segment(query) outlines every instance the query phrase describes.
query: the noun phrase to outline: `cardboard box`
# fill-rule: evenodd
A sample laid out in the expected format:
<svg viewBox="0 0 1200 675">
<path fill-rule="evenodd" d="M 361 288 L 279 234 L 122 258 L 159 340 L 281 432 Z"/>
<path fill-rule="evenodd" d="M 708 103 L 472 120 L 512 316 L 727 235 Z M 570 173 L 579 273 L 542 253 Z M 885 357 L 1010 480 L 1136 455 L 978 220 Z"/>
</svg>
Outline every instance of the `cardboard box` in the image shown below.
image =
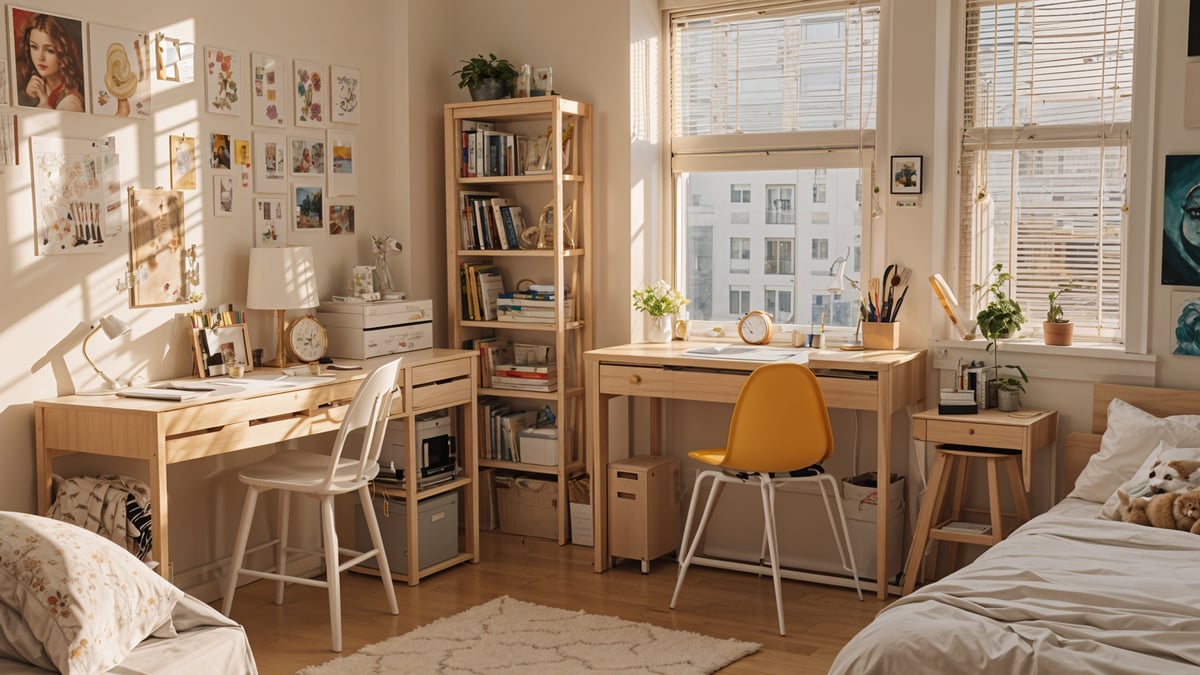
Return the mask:
<svg viewBox="0 0 1200 675">
<path fill-rule="evenodd" d="M 506 533 L 556 539 L 558 535 L 558 518 L 557 514 L 558 490 L 556 482 L 521 476 L 499 475 L 495 477 L 495 488 L 499 519 L 499 530 Z"/>
<path fill-rule="evenodd" d="M 525 463 L 549 466 L 557 465 L 559 450 L 558 429 L 549 427 L 545 428 L 529 428 L 519 432 L 520 454 L 521 462 Z"/>
<path fill-rule="evenodd" d="M 459 493 L 454 491 L 420 501 L 418 508 L 419 527 L 418 531 L 419 564 L 422 569 L 453 557 L 459 553 L 458 521 Z M 373 500 L 390 568 L 394 571 L 404 572 L 408 564 L 407 521 L 407 502 L 378 495 Z M 371 548 L 370 537 L 361 510 L 356 510 L 356 533 L 358 550 L 365 551 Z M 363 562 L 366 567 L 377 568 L 376 562 L 374 558 Z"/>
<path fill-rule="evenodd" d="M 432 327 L 433 313 L 432 300 L 402 300 L 364 303 L 334 302 L 322 303 L 318 309 L 317 318 L 325 328 L 329 339 L 328 355 L 332 357 L 361 359 L 428 348 L 432 348 Z"/>
</svg>

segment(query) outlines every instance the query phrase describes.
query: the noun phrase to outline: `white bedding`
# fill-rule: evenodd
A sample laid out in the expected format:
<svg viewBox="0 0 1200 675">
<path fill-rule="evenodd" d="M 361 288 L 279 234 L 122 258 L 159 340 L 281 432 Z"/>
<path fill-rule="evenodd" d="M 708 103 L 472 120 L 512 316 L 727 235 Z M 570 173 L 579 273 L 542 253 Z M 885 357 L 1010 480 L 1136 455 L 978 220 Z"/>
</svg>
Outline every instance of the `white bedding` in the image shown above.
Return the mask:
<svg viewBox="0 0 1200 675">
<path fill-rule="evenodd" d="M 831 673 L 972 673 L 1155 673 L 1197 672 L 1200 667 L 1200 535 L 1091 518 L 1100 506 L 1091 501 L 1068 500 L 1038 517 L 983 554 L 974 563 L 893 603 L 848 643 L 835 660 Z"/>
</svg>

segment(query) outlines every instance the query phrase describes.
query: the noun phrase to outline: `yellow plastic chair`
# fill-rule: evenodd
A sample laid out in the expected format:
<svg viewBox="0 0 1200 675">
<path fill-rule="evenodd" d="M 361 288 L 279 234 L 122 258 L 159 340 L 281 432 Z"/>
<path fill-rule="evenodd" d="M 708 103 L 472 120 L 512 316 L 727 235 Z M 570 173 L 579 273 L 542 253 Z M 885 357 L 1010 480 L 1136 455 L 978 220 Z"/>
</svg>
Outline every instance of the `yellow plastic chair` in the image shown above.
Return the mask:
<svg viewBox="0 0 1200 675">
<path fill-rule="evenodd" d="M 827 460 L 834 451 L 833 435 L 824 399 L 815 376 L 806 366 L 790 363 L 774 363 L 755 369 L 743 385 L 734 408 L 726 447 L 692 451 L 689 457 L 719 468 L 702 471 L 696 478 L 680 546 L 679 572 L 670 607 L 675 608 L 684 581 L 722 488 L 726 483 L 759 485 L 762 497 L 765 547 L 773 575 L 780 636 L 785 634 L 775 510 L 776 486 L 807 482 L 818 484 L 843 567 L 852 574 L 860 601 L 862 594 L 837 480 L 827 473 L 794 476 L 789 475 Z M 707 478 L 712 481 L 703 513 L 695 533 L 691 532 L 702 484 Z M 840 530 L 835 521 L 831 501 L 835 504 Z"/>
<path fill-rule="evenodd" d="M 282 605 L 285 582 L 328 588 L 333 652 L 342 652 L 340 573 L 369 559 L 375 558 L 381 576 L 390 613 L 396 616 L 399 611 L 389 566 L 370 492 L 369 482 L 379 473 L 378 461 L 397 383 L 401 359 L 397 358 L 377 368 L 360 385 L 347 409 L 329 455 L 285 450 L 239 471 L 239 480 L 248 487 L 227 579 L 222 611 L 225 616 L 230 615 L 239 575 L 276 581 L 275 605 Z M 242 567 L 259 494 L 279 490 L 279 537 L 267 543 L 276 549 L 275 571 L 250 570 Z M 320 503 L 323 551 L 312 551 L 288 546 L 288 524 L 292 492 L 318 499 Z M 372 549 L 365 552 L 339 547 L 336 530 L 334 505 L 336 495 L 358 492 L 363 515 L 371 537 Z M 287 575 L 288 553 L 324 557 L 325 575 L 323 580 Z M 347 441 L 356 439 L 349 433 L 362 428 L 360 447 L 356 457 Z"/>
</svg>

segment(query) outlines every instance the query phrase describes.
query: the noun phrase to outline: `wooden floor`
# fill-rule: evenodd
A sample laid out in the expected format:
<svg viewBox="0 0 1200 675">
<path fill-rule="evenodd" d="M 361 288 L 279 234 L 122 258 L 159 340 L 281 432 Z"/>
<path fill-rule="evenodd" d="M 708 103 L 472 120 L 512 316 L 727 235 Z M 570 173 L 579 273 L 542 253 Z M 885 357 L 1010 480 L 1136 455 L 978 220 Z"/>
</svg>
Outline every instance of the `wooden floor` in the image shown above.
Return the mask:
<svg viewBox="0 0 1200 675">
<path fill-rule="evenodd" d="M 734 638 L 762 643 L 762 650 L 727 667 L 722 673 L 826 673 L 839 649 L 887 604 L 868 592 L 860 603 L 853 590 L 783 580 L 783 590 L 788 636 L 778 636 L 771 578 L 699 567 L 690 569 L 677 610 L 668 609 L 678 567 L 669 557 L 654 562 L 645 576 L 636 562 L 624 562 L 603 575 L 591 572 L 592 549 L 571 545 L 560 547 L 549 541 L 487 532 L 481 534 L 483 555 L 478 565 L 464 564 L 426 578 L 417 587 L 396 586 L 401 615 L 388 614 L 379 578 L 351 573 L 343 576 L 343 655 L 503 595 L 549 606 L 591 612 L 724 638 Z M 273 583 L 261 580 L 239 589 L 231 617 L 245 625 L 261 673 L 272 674 L 293 673 L 304 666 L 321 664 L 340 655 L 331 652 L 326 590 L 294 585 L 288 588 L 283 606 L 273 605 Z"/>
</svg>

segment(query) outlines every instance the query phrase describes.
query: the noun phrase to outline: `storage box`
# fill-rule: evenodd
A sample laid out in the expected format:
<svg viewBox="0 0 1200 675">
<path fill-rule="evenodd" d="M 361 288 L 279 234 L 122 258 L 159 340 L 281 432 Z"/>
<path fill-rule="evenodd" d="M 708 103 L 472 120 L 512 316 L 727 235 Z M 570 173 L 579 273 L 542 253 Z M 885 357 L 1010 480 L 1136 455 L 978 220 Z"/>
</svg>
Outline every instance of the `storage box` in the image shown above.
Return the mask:
<svg viewBox="0 0 1200 675">
<path fill-rule="evenodd" d="M 457 490 L 420 501 L 418 508 L 419 525 L 418 532 L 419 566 L 423 569 L 454 557 L 459 552 L 458 537 L 458 513 L 459 495 Z M 405 501 L 387 497 L 381 494 L 374 497 L 373 502 L 390 567 L 395 571 L 404 572 L 408 563 L 407 524 L 407 505 Z M 365 551 L 371 548 L 370 535 L 360 509 L 356 511 L 356 533 L 358 550 Z M 374 558 L 364 562 L 363 566 L 378 569 Z"/>
<path fill-rule="evenodd" d="M 570 503 L 571 537 L 571 543 L 583 546 L 594 546 L 593 510 L 591 504 Z"/>
<path fill-rule="evenodd" d="M 556 539 L 558 535 L 558 518 L 557 514 L 558 490 L 556 482 L 521 476 L 499 475 L 495 479 L 495 487 L 500 531 L 507 533 Z"/>
<path fill-rule="evenodd" d="M 899 346 L 900 336 L 899 322 L 862 322 L 862 339 L 865 349 L 895 349 Z"/>
<path fill-rule="evenodd" d="M 546 428 L 531 428 L 523 430 L 519 433 L 520 457 L 522 463 L 552 466 L 557 465 L 559 444 L 558 437 L 558 429 L 548 427 Z"/>
<path fill-rule="evenodd" d="M 646 562 L 676 550 L 679 546 L 682 532 L 680 518 L 680 466 L 678 458 L 659 456 L 638 456 L 608 464 L 608 484 L 609 552 L 612 556 L 643 561 L 643 571 L 647 570 Z"/>
<path fill-rule="evenodd" d="M 361 359 L 428 348 L 432 347 L 433 300 L 399 300 L 364 303 L 334 302 L 321 303 L 316 317 L 324 326 L 329 337 L 328 356 L 335 357 Z"/>
</svg>

